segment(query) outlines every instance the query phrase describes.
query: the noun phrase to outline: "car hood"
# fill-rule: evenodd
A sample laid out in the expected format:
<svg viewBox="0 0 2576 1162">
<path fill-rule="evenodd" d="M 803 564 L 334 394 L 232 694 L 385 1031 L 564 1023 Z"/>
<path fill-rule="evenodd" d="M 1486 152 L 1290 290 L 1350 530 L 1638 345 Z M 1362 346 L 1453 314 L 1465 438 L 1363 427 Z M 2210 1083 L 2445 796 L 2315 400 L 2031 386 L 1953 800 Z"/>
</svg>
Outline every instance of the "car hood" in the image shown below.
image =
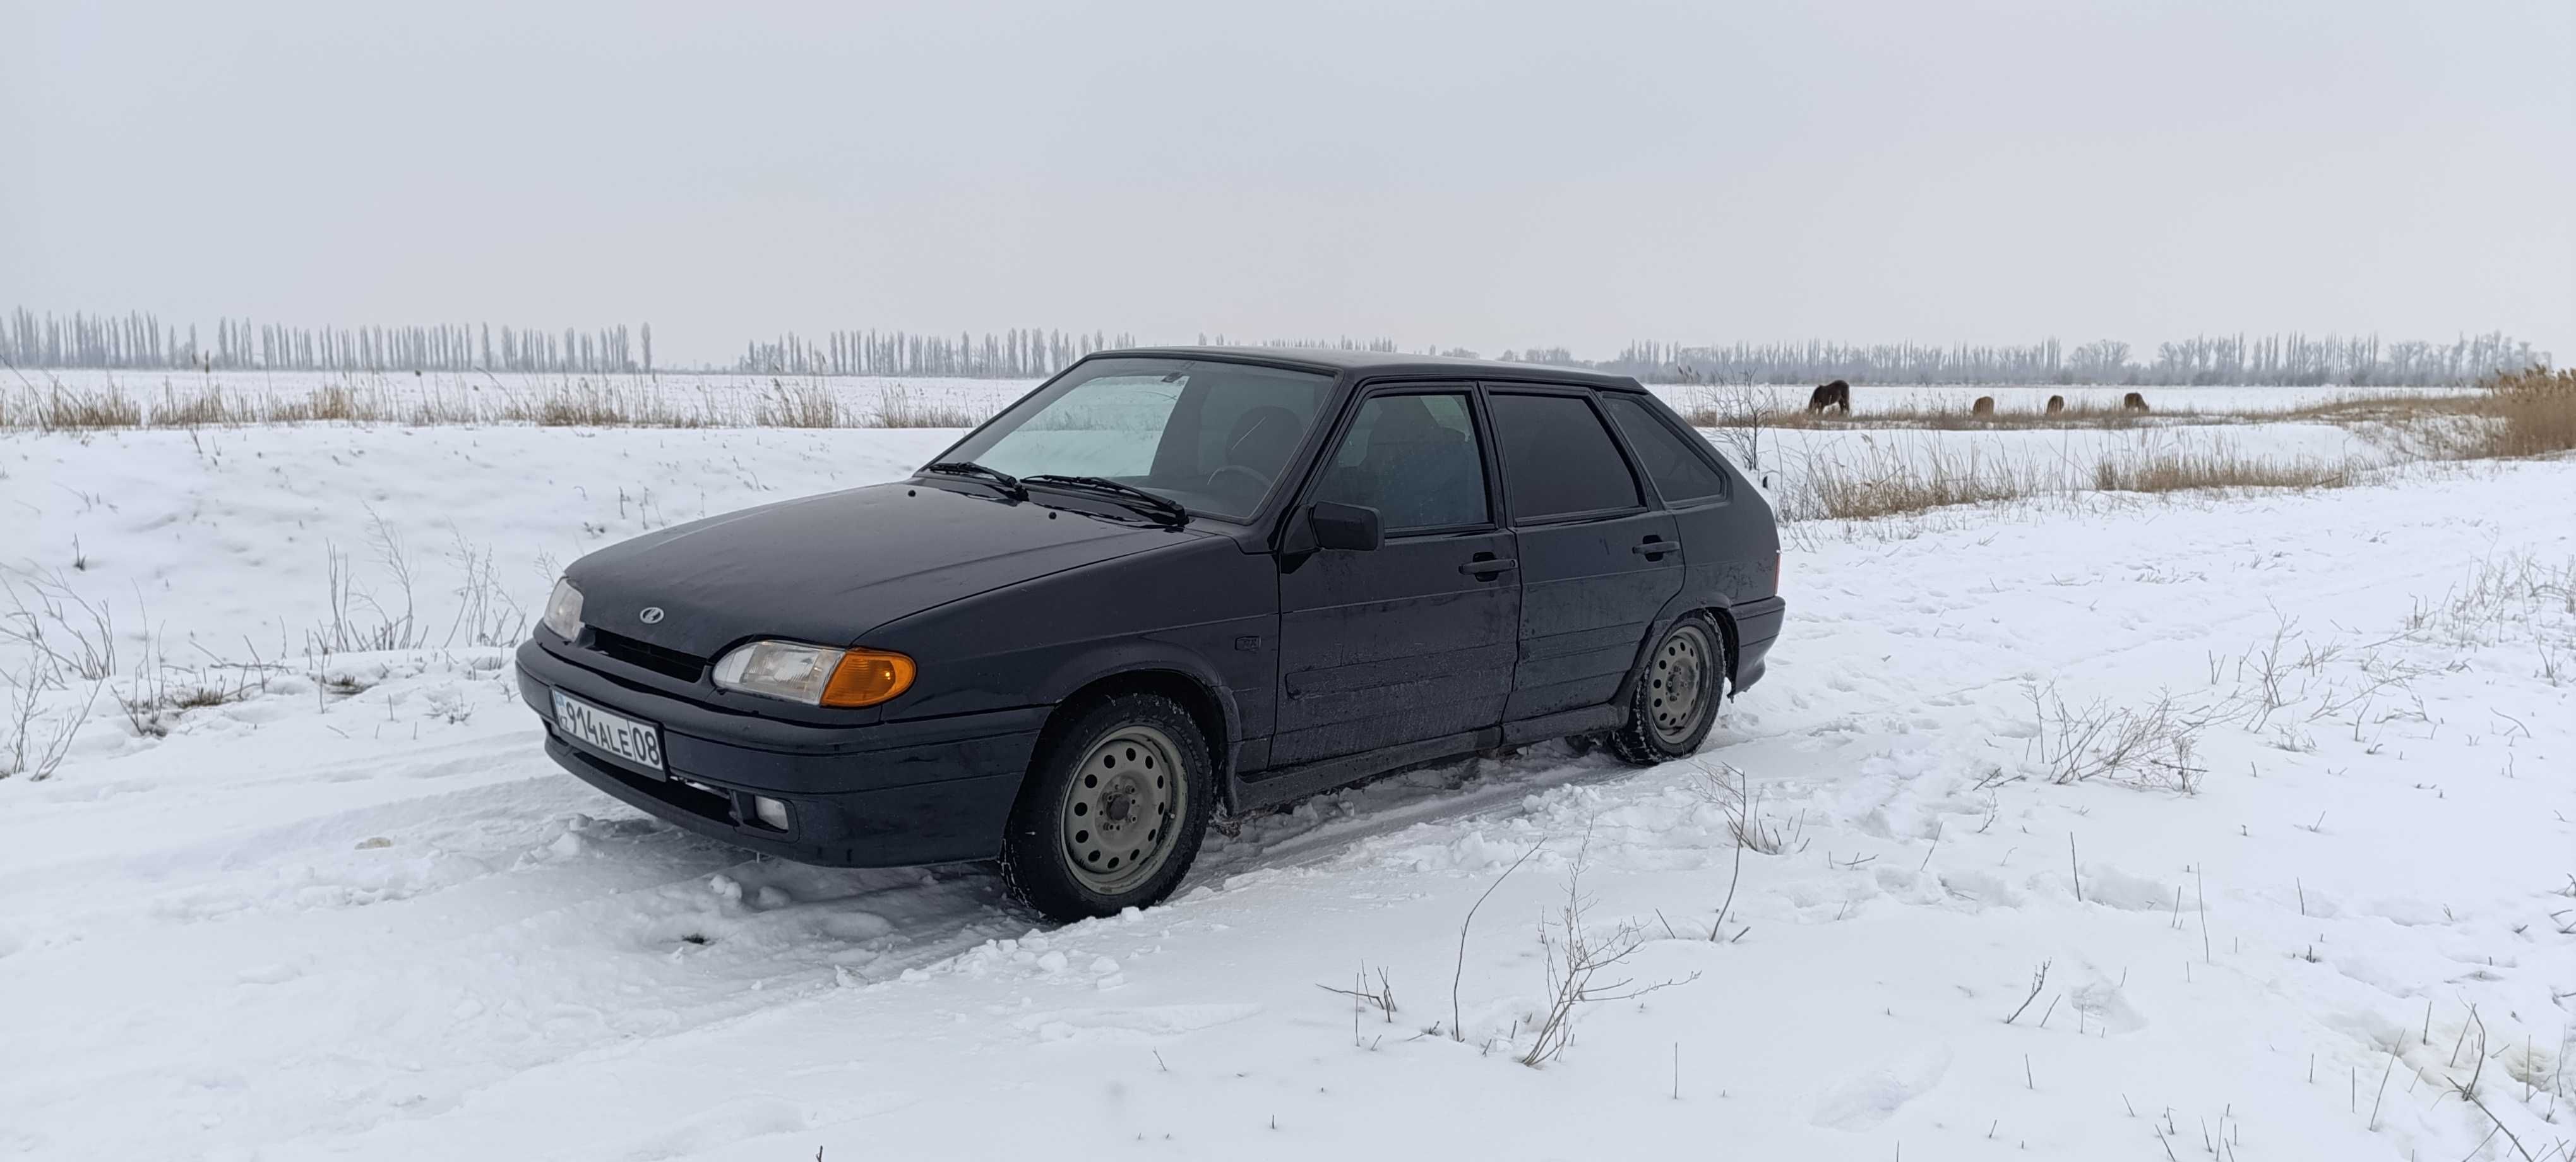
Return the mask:
<svg viewBox="0 0 2576 1162">
<path fill-rule="evenodd" d="M 659 530 L 589 554 L 572 564 L 566 575 L 583 594 L 583 621 L 596 628 L 707 659 L 746 637 L 772 637 L 835 645 L 857 644 L 867 630 L 916 612 L 1037 577 L 1215 533 L 1099 518 L 1077 511 L 960 492 L 925 484 L 893 483 L 773 504 Z M 647 624 L 650 608 L 662 613 Z"/>
</svg>

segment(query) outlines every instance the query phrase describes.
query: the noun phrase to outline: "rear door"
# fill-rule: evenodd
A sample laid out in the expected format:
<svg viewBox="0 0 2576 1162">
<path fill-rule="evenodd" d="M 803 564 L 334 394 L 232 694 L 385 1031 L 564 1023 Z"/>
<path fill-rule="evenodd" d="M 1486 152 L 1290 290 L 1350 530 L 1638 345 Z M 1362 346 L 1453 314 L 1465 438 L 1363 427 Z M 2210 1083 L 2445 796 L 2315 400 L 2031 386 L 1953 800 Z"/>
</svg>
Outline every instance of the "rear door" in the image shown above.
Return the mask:
<svg viewBox="0 0 2576 1162">
<path fill-rule="evenodd" d="M 1512 535 L 1501 522 L 1487 438 L 1471 384 L 1444 383 L 1378 387 L 1356 404 L 1300 506 L 1328 500 L 1378 509 L 1386 540 L 1376 551 L 1318 551 L 1296 562 L 1280 579 L 1282 683 L 1270 765 L 1283 766 L 1490 728 L 1502 720 L 1520 631 L 1519 596 Z"/>
<path fill-rule="evenodd" d="M 1673 516 L 1654 509 L 1589 389 L 1487 383 L 1487 401 L 1502 469 L 1508 521 L 1516 536 L 1522 576 L 1519 649 L 1504 718 L 1513 721 L 1609 703 L 1637 656 L 1652 621 L 1682 585 L 1684 558 Z"/>
</svg>

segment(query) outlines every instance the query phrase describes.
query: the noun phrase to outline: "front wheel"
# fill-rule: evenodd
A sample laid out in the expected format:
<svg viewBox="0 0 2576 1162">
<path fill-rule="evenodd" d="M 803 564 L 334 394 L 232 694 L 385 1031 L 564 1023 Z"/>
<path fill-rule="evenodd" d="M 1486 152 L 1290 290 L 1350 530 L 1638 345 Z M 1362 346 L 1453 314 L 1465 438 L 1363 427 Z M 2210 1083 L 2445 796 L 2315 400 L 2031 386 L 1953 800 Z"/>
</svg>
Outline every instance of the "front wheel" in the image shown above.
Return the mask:
<svg viewBox="0 0 2576 1162">
<path fill-rule="evenodd" d="M 1725 655 L 1721 630 L 1703 614 L 1693 613 L 1678 619 L 1656 643 L 1634 685 L 1627 723 L 1608 734 L 1609 748 L 1623 761 L 1637 765 L 1651 765 L 1691 755 L 1698 749 L 1713 725 L 1726 688 Z"/>
<path fill-rule="evenodd" d="M 1022 789 L 1005 837 L 1002 864 L 1005 881 L 1014 896 L 1056 920 L 1106 916 L 1159 901 L 1175 887 L 1196 855 L 1212 806 L 1209 747 L 1194 720 L 1176 703 L 1155 694 L 1128 694 L 1105 699 L 1082 711 L 1049 738 Z"/>
</svg>

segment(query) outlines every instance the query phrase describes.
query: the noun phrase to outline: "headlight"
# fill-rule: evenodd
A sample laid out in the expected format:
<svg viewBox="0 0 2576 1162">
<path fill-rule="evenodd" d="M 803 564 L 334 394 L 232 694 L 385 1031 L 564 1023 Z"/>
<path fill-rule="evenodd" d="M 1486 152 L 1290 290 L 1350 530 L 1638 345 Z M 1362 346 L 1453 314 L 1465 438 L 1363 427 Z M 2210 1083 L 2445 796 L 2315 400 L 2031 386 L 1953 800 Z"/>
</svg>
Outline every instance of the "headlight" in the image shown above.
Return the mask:
<svg viewBox="0 0 2576 1162">
<path fill-rule="evenodd" d="M 845 650 L 783 641 L 756 641 L 731 650 L 716 663 L 712 680 L 721 688 L 815 705 L 839 707 L 865 707 L 885 702 L 903 693 L 913 682 L 916 667 L 910 657 L 892 652 L 858 649 Z"/>
<path fill-rule="evenodd" d="M 548 600 L 541 619 L 546 627 L 567 639 L 577 638 L 583 626 L 581 619 L 583 596 L 567 579 L 559 579 Z"/>
</svg>

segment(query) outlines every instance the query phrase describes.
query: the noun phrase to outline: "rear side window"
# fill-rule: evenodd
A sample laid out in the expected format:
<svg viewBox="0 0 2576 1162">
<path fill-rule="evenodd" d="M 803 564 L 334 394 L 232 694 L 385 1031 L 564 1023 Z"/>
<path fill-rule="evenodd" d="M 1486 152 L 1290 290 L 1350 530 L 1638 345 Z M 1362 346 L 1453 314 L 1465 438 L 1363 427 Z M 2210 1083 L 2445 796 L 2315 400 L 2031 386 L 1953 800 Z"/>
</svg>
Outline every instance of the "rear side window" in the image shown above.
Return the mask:
<svg viewBox="0 0 2576 1162">
<path fill-rule="evenodd" d="M 1497 394 L 1490 397 L 1494 428 L 1501 453 L 1511 515 L 1517 520 L 1533 520 L 1589 512 L 1632 509 L 1642 504 L 1637 485 L 1609 432 L 1584 398 L 1572 396 Z"/>
<path fill-rule="evenodd" d="M 1676 504 L 1722 496 L 1727 492 L 1725 478 L 1698 451 L 1685 443 L 1685 437 L 1655 414 L 1645 402 L 1631 396 L 1605 393 L 1600 397 L 1606 410 L 1615 418 L 1631 449 L 1667 503 Z"/>
</svg>

